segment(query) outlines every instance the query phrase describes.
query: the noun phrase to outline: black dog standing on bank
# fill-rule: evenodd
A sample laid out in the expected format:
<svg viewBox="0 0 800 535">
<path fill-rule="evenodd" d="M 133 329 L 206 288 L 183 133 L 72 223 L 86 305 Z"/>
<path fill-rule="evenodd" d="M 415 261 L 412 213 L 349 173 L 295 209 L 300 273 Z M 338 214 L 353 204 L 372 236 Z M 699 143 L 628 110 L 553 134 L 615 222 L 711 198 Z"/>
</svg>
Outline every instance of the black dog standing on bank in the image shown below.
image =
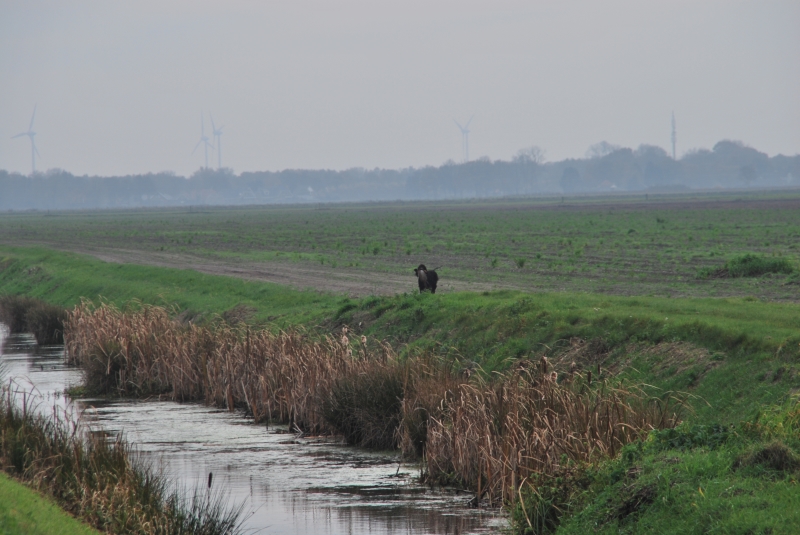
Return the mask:
<svg viewBox="0 0 800 535">
<path fill-rule="evenodd" d="M 432 294 L 435 293 L 438 281 L 438 276 L 435 270 L 428 270 L 424 264 L 421 264 L 413 270 L 418 279 L 418 284 L 420 292 L 421 293 L 426 290 L 430 290 Z"/>
</svg>

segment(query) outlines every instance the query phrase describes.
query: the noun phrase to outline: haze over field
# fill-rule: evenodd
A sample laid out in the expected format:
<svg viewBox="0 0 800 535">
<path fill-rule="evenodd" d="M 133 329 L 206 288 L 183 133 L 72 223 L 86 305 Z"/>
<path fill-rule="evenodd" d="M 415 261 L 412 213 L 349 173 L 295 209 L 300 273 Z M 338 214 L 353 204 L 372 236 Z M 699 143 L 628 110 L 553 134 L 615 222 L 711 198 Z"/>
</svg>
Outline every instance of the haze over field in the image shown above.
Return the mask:
<svg viewBox="0 0 800 535">
<path fill-rule="evenodd" d="M 540 146 L 550 162 L 584 156 L 589 146 L 603 140 L 623 146 L 655 145 L 670 151 L 670 121 L 673 110 L 677 118 L 678 156 L 693 148 L 711 148 L 721 139 L 738 139 L 772 156 L 800 152 L 800 4 L 794 1 L 748 2 L 715 1 L 635 2 L 407 2 L 400 5 L 367 1 L 315 2 L 137 2 L 133 3 L 4 1 L 0 12 L 0 169 L 29 174 L 31 157 L 28 139 L 9 139 L 27 129 L 35 105 L 39 104 L 33 129 L 41 156 L 36 169 L 63 168 L 77 175 L 126 175 L 170 170 L 188 176 L 203 164 L 202 148 L 191 154 L 200 136 L 200 114 L 205 113 L 206 135 L 211 135 L 209 112 L 223 126 L 223 165 L 240 172 L 290 169 L 407 168 L 463 160 L 462 139 L 453 119 L 464 124 L 471 116 L 470 158 L 510 159 L 521 147 Z"/>
</svg>

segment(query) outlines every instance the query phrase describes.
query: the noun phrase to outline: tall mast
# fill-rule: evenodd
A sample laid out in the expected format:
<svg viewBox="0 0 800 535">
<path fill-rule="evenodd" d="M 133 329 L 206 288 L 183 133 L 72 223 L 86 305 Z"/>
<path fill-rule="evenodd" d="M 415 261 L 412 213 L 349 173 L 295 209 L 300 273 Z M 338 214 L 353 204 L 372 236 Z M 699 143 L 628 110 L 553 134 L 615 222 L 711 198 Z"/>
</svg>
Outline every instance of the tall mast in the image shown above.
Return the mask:
<svg viewBox="0 0 800 535">
<path fill-rule="evenodd" d="M 671 135 L 672 149 L 672 157 L 674 161 L 676 158 L 676 144 L 677 138 L 676 127 L 676 123 L 675 116 L 673 110 L 672 117 L 672 131 Z"/>
</svg>

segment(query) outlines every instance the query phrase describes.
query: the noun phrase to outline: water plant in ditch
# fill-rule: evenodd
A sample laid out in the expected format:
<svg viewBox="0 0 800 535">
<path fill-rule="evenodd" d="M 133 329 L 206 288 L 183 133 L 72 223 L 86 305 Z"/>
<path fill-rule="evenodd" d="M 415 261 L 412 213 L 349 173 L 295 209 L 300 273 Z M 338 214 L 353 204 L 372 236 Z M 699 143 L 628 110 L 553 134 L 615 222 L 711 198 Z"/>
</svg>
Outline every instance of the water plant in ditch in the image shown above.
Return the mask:
<svg viewBox="0 0 800 535">
<path fill-rule="evenodd" d="M 54 499 L 63 508 L 88 524 L 104 532 L 124 534 L 196 534 L 219 535 L 240 533 L 241 508 L 229 507 L 223 494 L 199 488 L 188 498 L 159 473 L 137 456 L 135 451 L 121 437 L 110 441 L 104 434 L 88 432 L 77 419 L 54 406 L 50 412 L 42 410 L 35 398 L 15 396 L 16 384 L 11 382 L 0 388 L 0 467 L 6 473 Z"/>
</svg>

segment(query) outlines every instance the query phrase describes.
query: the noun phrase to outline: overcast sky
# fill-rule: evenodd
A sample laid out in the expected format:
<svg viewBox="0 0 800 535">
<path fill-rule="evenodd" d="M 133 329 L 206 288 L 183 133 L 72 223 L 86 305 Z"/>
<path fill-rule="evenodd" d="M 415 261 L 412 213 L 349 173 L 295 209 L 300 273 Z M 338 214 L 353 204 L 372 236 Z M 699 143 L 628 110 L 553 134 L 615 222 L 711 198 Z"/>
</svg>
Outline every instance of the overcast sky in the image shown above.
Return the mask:
<svg viewBox="0 0 800 535">
<path fill-rule="evenodd" d="M 27 128 L 35 104 L 39 104 L 33 129 L 41 156 L 36 169 L 61 168 L 77 174 L 116 175 L 170 170 L 186 176 L 204 164 L 202 150 L 191 153 L 200 136 L 201 112 L 210 135 L 209 112 L 222 130 L 222 163 L 238 172 L 292 168 L 415 167 L 463 159 L 461 135 L 453 120 L 464 122 L 471 117 L 470 158 L 509 159 L 517 150 L 537 144 L 551 161 L 583 156 L 589 146 L 602 140 L 630 147 L 651 143 L 669 150 L 671 112 L 677 118 L 679 155 L 692 148 L 710 148 L 721 139 L 737 139 L 771 155 L 800 153 L 800 1 L 736 1 L 732 0 L 610 1 L 329 1 L 62 1 L 0 0 L 0 169 L 30 173 L 30 145 L 27 138 L 9 139 Z"/>
</svg>

